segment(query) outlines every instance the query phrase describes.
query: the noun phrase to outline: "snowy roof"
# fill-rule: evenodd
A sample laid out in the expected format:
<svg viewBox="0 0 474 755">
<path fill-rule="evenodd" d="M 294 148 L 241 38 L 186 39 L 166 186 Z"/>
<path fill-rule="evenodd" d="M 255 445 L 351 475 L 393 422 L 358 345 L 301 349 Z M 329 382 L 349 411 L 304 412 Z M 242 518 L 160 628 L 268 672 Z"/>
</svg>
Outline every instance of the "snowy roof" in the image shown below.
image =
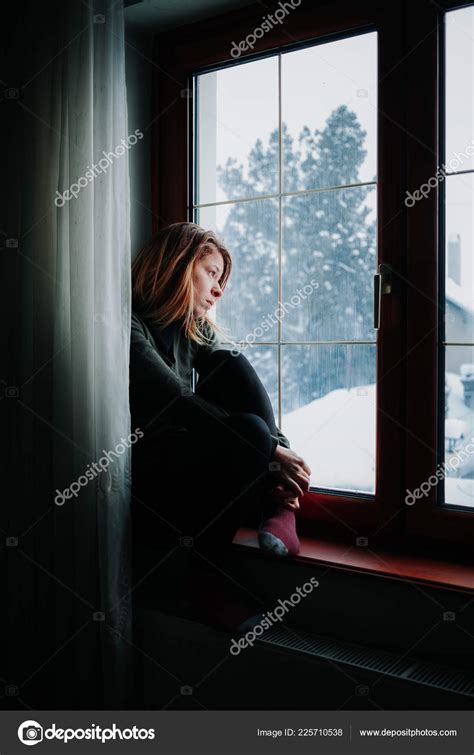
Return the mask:
<svg viewBox="0 0 474 755">
<path fill-rule="evenodd" d="M 464 310 L 472 315 L 474 312 L 472 300 L 468 299 L 462 289 L 452 278 L 448 277 L 446 281 L 446 297 L 447 301 Z"/>
</svg>

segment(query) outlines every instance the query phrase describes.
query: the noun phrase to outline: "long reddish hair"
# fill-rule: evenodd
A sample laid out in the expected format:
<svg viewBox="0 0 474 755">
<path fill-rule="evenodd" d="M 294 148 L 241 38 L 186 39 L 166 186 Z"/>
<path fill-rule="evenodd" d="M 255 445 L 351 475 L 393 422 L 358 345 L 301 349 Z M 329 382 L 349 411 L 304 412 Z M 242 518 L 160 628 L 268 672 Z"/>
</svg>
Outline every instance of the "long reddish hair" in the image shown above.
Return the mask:
<svg viewBox="0 0 474 755">
<path fill-rule="evenodd" d="M 232 260 L 228 249 L 215 233 L 190 222 L 178 222 L 158 231 L 139 252 L 132 263 L 132 293 L 133 305 L 155 324 L 163 327 L 177 320 L 182 320 L 186 336 L 201 344 L 208 342 L 202 330 L 202 322 L 207 322 L 213 330 L 217 331 L 227 338 L 227 336 L 207 315 L 196 318 L 194 314 L 194 303 L 192 278 L 194 265 L 198 260 L 210 253 L 216 248 L 222 254 L 224 265 L 223 272 L 219 282 L 221 289 L 224 289 L 232 269 Z"/>
</svg>

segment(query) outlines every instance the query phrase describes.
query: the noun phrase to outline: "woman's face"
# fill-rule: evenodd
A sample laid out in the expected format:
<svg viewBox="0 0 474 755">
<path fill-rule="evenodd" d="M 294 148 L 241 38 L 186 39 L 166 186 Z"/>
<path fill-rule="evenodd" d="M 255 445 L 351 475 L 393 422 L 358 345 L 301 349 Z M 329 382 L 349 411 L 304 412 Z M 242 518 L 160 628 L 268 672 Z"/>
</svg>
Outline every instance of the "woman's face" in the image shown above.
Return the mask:
<svg viewBox="0 0 474 755">
<path fill-rule="evenodd" d="M 216 247 L 209 247 L 212 251 L 199 259 L 194 265 L 193 274 L 194 308 L 194 313 L 195 317 L 204 316 L 222 294 L 222 290 L 218 282 L 223 274 L 224 266 L 224 261 L 222 256 Z"/>
</svg>

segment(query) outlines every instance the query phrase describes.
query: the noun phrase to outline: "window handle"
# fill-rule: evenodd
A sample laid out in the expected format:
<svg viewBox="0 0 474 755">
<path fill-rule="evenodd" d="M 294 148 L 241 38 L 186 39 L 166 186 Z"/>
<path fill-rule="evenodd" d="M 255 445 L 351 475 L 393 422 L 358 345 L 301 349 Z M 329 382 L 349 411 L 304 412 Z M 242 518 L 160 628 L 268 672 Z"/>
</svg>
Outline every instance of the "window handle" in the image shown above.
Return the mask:
<svg viewBox="0 0 474 755">
<path fill-rule="evenodd" d="M 379 264 L 378 271 L 374 276 L 374 329 L 380 329 L 382 295 L 384 295 L 392 293 L 392 266 L 384 263 L 383 264 Z"/>
</svg>

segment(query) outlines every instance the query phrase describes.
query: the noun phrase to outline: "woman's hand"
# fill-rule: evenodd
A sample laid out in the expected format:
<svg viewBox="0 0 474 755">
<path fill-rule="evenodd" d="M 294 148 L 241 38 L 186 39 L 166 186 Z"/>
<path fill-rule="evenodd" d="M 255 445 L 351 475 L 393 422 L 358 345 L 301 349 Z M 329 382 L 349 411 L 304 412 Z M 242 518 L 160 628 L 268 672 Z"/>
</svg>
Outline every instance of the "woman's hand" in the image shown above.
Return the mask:
<svg viewBox="0 0 474 755">
<path fill-rule="evenodd" d="M 303 497 L 304 493 L 309 490 L 311 470 L 303 458 L 290 449 L 277 445 L 272 461 L 279 463 L 280 467 L 277 473 L 278 483 L 272 491 L 272 499 L 278 501 L 287 507 L 294 510 L 299 508 L 298 498 Z"/>
<path fill-rule="evenodd" d="M 278 484 L 269 491 L 268 495 L 269 499 L 273 501 L 282 505 L 283 507 L 293 511 L 299 510 L 300 506 L 299 502 L 298 497 L 294 497 L 293 494 L 286 490 L 282 484 Z"/>
</svg>

